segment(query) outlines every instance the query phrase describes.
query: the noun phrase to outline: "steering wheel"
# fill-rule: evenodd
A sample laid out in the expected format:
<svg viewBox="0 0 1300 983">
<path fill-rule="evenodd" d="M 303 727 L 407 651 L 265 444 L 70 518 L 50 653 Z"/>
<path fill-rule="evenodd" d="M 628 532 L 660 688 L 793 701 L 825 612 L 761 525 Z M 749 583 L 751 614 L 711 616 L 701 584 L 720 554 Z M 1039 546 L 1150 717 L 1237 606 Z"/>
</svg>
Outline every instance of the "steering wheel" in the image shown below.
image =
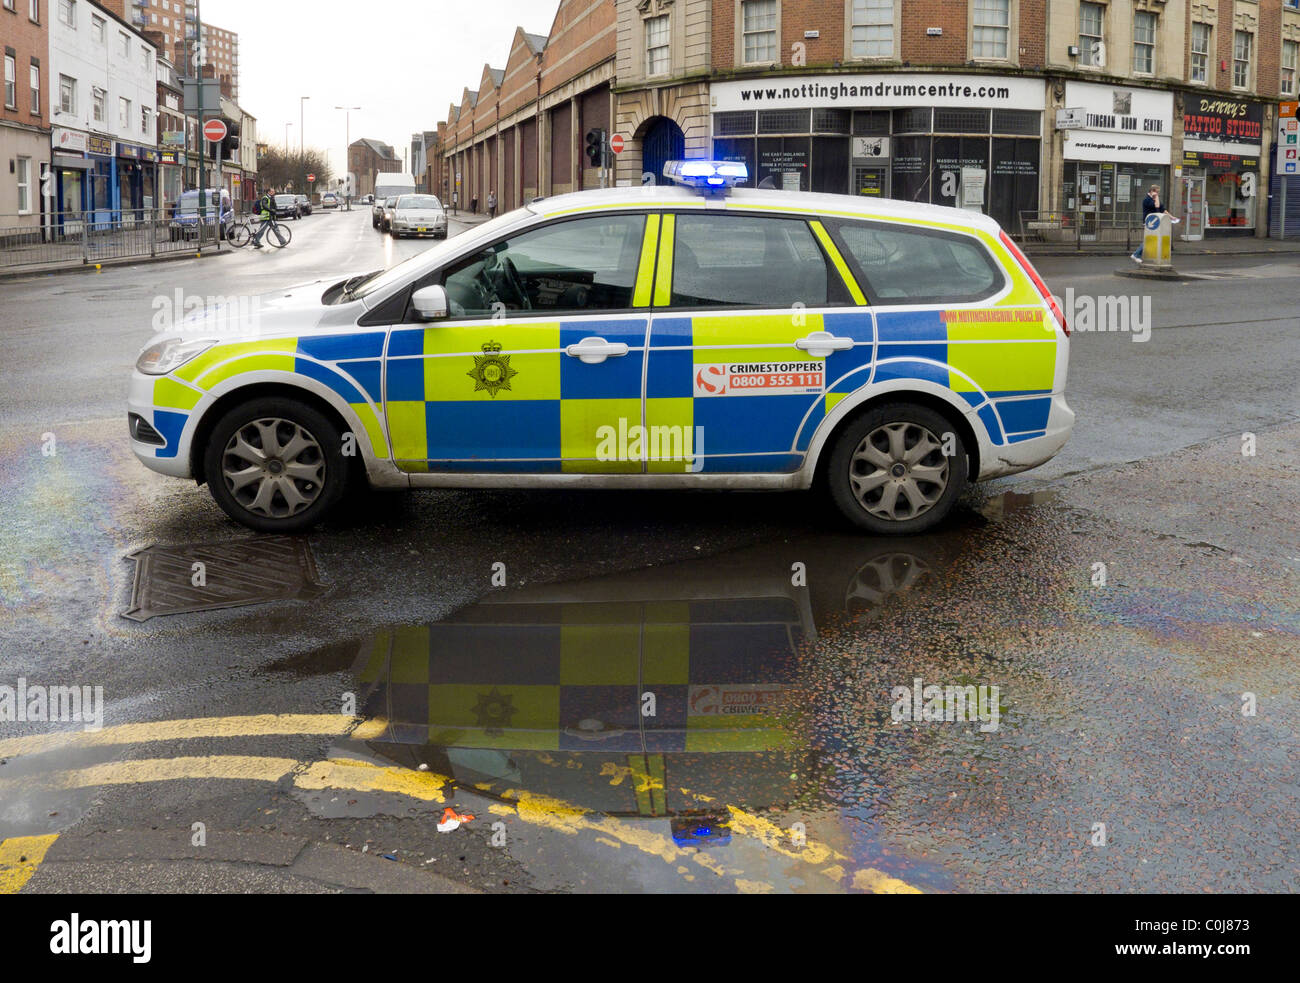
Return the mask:
<svg viewBox="0 0 1300 983">
<path fill-rule="evenodd" d="M 513 260 L 506 256 L 500 265 L 505 272 L 507 281 L 514 292 L 523 310 L 531 310 L 532 306 Z"/>
</svg>

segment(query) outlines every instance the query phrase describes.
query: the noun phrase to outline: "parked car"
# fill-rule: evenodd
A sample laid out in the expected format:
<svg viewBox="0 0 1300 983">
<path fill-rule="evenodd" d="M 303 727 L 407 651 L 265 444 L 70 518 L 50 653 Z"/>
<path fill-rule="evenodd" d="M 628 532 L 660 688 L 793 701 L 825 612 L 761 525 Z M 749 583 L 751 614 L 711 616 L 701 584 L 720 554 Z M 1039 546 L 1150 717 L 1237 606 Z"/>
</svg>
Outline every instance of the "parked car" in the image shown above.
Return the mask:
<svg viewBox="0 0 1300 983">
<path fill-rule="evenodd" d="M 299 206 L 300 211 L 300 215 L 311 215 L 313 210 L 313 205 L 310 196 L 301 194 L 296 196 L 296 200 Z"/>
<path fill-rule="evenodd" d="M 186 238 L 197 238 L 200 218 L 199 199 L 200 193 L 197 189 L 183 192 L 178 200 L 169 225 L 170 239 L 174 242 Z M 211 233 L 219 228 L 222 235 L 228 234 L 236 222 L 233 203 L 229 192 L 224 189 L 208 189 L 206 198 L 206 225 Z"/>
<path fill-rule="evenodd" d="M 446 238 L 448 233 L 447 216 L 442 204 L 436 196 L 424 194 L 399 195 L 391 213 L 390 230 L 394 237 L 399 238 L 405 235 L 420 236 L 428 235 L 437 238 Z"/>
<path fill-rule="evenodd" d="M 276 218 L 292 218 L 297 219 L 301 218 L 301 209 L 295 194 L 278 194 L 274 196 L 274 214 Z"/>
<path fill-rule="evenodd" d="M 340 201 L 337 195 L 332 192 L 327 192 L 322 195 L 321 204 L 323 209 L 339 208 Z"/>
</svg>

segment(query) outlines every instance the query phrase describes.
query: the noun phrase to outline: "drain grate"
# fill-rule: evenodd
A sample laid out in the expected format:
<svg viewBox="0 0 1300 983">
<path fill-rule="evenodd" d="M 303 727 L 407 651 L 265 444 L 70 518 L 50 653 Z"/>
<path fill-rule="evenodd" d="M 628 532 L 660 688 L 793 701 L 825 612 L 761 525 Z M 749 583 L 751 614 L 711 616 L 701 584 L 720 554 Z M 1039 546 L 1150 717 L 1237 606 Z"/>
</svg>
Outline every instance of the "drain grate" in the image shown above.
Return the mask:
<svg viewBox="0 0 1300 983">
<path fill-rule="evenodd" d="M 285 536 L 272 536 L 241 542 L 194 545 L 146 547 L 126 557 L 136 562 L 131 606 L 121 616 L 140 622 L 159 616 L 235 607 L 292 599 L 307 600 L 321 596 L 327 587 L 319 582 L 314 559 L 305 539 Z"/>
</svg>

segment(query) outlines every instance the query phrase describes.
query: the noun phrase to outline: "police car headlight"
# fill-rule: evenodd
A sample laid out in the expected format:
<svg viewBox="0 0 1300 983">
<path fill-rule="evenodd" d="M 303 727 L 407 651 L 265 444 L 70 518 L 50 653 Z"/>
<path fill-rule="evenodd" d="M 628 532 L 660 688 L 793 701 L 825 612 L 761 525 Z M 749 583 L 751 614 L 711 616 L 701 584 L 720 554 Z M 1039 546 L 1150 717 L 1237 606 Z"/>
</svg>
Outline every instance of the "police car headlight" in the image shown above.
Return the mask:
<svg viewBox="0 0 1300 983">
<path fill-rule="evenodd" d="M 149 347 L 142 352 L 136 362 L 136 369 L 145 375 L 164 375 L 173 371 L 204 352 L 217 343 L 217 339 L 187 340 L 176 338 L 169 338 Z"/>
</svg>

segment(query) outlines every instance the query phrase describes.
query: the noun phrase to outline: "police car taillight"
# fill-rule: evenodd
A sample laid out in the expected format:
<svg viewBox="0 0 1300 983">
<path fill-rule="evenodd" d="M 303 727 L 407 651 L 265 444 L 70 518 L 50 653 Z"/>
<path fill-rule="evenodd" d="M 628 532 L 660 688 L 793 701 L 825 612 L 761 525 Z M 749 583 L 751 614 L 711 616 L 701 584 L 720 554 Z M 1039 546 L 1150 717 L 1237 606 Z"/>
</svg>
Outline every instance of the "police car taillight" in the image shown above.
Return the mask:
<svg viewBox="0 0 1300 983">
<path fill-rule="evenodd" d="M 744 162 L 724 161 L 691 160 L 689 161 L 669 161 L 664 164 L 663 171 L 664 177 L 677 184 L 710 193 L 725 193 L 728 189 L 748 180 L 748 168 Z"/>
<path fill-rule="evenodd" d="M 1070 330 L 1064 314 L 1056 299 L 1047 288 L 1044 282 L 1033 266 L 1006 232 L 1002 231 L 1000 235 L 1004 245 L 1013 255 L 1021 267 L 1030 278 L 1050 308 L 1063 330 L 1066 336 L 1070 336 Z"/>
</svg>

